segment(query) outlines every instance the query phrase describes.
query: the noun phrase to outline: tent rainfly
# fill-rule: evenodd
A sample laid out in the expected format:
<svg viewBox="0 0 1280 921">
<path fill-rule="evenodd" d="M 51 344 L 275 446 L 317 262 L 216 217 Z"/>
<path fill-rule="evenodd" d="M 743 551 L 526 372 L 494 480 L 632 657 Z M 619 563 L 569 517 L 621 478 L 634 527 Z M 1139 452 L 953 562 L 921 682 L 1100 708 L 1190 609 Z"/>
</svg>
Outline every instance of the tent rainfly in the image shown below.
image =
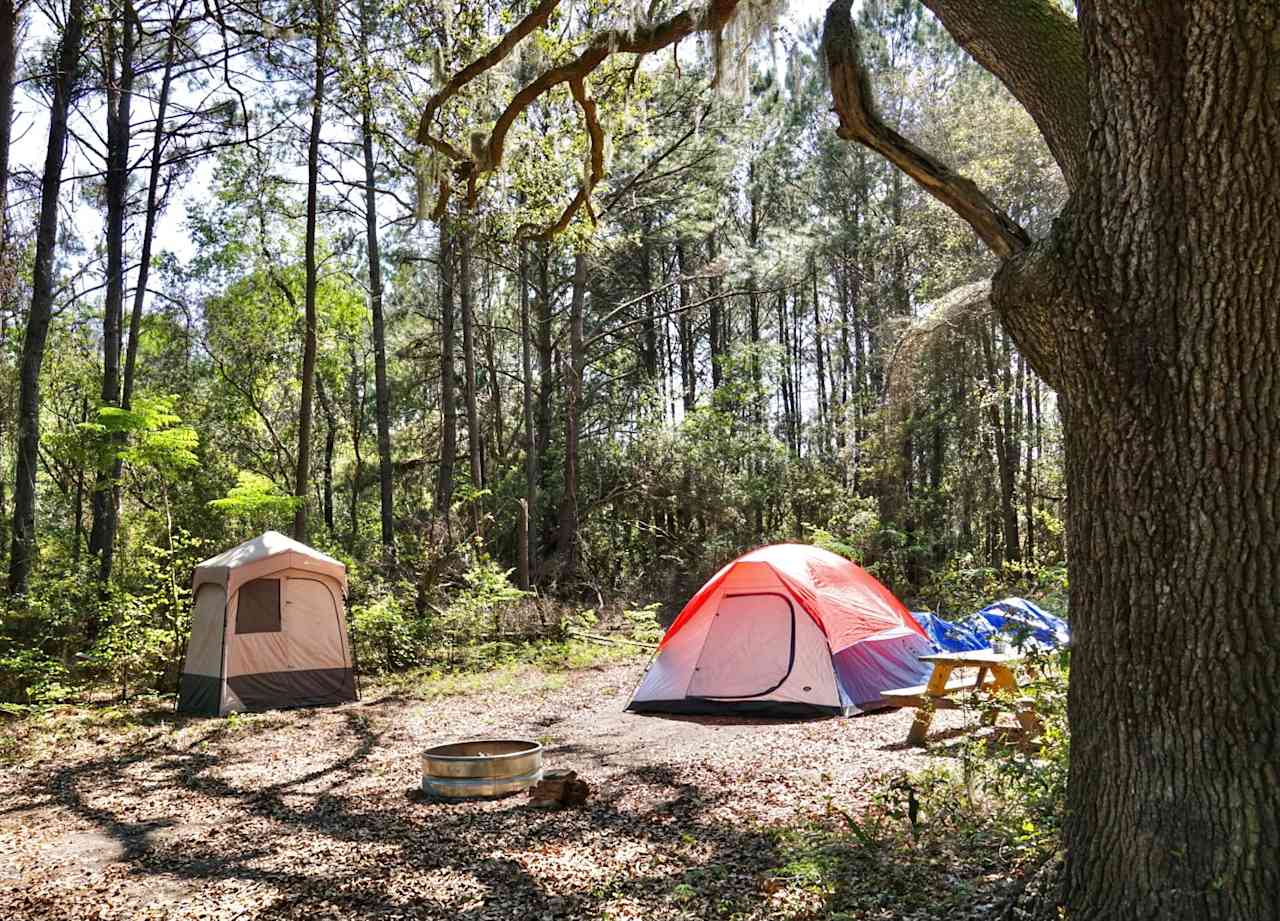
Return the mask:
<svg viewBox="0 0 1280 921">
<path fill-rule="evenodd" d="M 627 709 L 638 712 L 715 713 L 751 713 L 765 715 L 850 715 L 887 704 L 880 699 L 881 690 L 924 683 L 931 669 L 917 658 L 933 651 L 931 643 L 901 601 L 866 571 L 827 550 L 807 545 L 783 544 L 759 548 L 729 563 L 693 596 L 666 632 Z"/>
<path fill-rule="evenodd" d="M 333 704 L 356 700 L 354 672 L 345 623 L 346 569 L 341 562 L 277 532 L 271 531 L 198 564 L 193 575 L 194 608 L 192 630 L 180 683 L 178 709 L 183 712 L 212 715 L 278 708 Z"/>
</svg>

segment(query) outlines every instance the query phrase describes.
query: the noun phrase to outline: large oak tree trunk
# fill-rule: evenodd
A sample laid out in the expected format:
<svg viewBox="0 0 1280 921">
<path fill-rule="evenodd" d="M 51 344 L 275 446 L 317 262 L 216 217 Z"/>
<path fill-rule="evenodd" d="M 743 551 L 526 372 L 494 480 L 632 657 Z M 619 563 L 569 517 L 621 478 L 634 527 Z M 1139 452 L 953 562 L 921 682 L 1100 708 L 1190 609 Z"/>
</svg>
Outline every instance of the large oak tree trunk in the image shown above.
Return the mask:
<svg viewBox="0 0 1280 921">
<path fill-rule="evenodd" d="M 1280 52 L 1280 19 L 1260 3 L 1127 1 L 1087 6 L 1081 14 L 1093 101 L 1088 173 L 1056 251 L 1066 256 L 1067 312 L 1052 319 L 1062 357 L 1057 384 L 1065 396 L 1072 613 L 1076 639 L 1069 702 L 1072 736 L 1066 899 L 1074 917 L 1097 919 L 1259 919 L 1276 917 L 1280 900 L 1280 543 Z M 1040 345 L 1035 313 L 1021 318 L 1008 283 L 1000 298 L 1014 333 Z M 1024 278 L 1034 259 L 1008 272 L 1010 283 Z"/>
<path fill-rule="evenodd" d="M 874 111 L 846 0 L 836 0 L 827 16 L 825 49 L 841 134 L 880 152 L 963 217 L 1004 262 L 993 281 L 991 299 L 1031 367 L 1058 390 L 1063 410 L 1070 512 L 1067 523 L 1071 613 L 1075 638 L 1069 700 L 1071 743 L 1064 895 L 1068 916 L 1093 921 L 1249 921 L 1276 917 L 1280 891 L 1280 660 L 1274 639 L 1280 619 L 1280 192 L 1280 23 L 1273 5 L 1227 0 L 1112 0 L 1081 4 L 1078 26 L 1048 0 L 926 0 L 954 36 L 1028 107 L 1065 174 L 1072 196 L 1047 239 L 1034 243 L 971 183 L 893 131 Z"/>
</svg>

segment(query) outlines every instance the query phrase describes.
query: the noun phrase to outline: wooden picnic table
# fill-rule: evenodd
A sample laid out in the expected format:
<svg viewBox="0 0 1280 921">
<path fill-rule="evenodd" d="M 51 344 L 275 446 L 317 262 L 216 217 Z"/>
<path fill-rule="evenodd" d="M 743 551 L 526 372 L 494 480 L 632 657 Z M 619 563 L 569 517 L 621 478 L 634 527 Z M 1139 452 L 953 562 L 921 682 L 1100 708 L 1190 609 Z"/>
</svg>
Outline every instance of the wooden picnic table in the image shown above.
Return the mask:
<svg viewBox="0 0 1280 921">
<path fill-rule="evenodd" d="M 923 744 L 936 709 L 958 709 L 962 704 L 951 699 L 951 695 L 974 691 L 982 693 L 1016 692 L 1019 686 L 1013 667 L 1023 658 L 1019 655 L 982 650 L 978 651 L 943 653 L 921 656 L 921 661 L 932 663 L 932 671 L 929 681 L 924 685 L 886 690 L 881 695 L 884 700 L 897 706 L 917 708 L 916 717 L 906 739 L 913 746 Z M 1040 720 L 1028 703 L 1020 700 L 1014 711 L 1020 725 L 1030 735 L 1038 734 L 1041 729 Z M 976 678 L 951 678 L 952 672 L 964 668 L 977 668 Z"/>
</svg>

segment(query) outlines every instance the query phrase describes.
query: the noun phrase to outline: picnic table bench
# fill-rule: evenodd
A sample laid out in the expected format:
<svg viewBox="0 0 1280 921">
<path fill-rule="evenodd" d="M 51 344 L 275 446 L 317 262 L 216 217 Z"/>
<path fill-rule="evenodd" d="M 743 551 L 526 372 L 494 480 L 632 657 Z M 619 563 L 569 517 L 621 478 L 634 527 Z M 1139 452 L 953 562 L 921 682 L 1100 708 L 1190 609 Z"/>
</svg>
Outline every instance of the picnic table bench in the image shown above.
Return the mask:
<svg viewBox="0 0 1280 921">
<path fill-rule="evenodd" d="M 1017 691 L 1018 684 L 1013 668 L 1022 659 L 1020 655 L 983 650 L 977 651 L 934 654 L 920 657 L 922 661 L 932 663 L 932 673 L 927 684 L 881 691 L 881 698 L 894 706 L 914 708 L 918 711 L 907 738 L 908 744 L 923 745 L 936 709 L 958 709 L 963 705 L 951 697 L 966 692 L 993 693 Z M 1041 732 L 1041 722 L 1028 702 L 1019 700 L 1014 712 L 1020 726 L 1031 736 Z M 962 668 L 977 668 L 976 678 L 951 678 L 952 672 Z"/>
</svg>

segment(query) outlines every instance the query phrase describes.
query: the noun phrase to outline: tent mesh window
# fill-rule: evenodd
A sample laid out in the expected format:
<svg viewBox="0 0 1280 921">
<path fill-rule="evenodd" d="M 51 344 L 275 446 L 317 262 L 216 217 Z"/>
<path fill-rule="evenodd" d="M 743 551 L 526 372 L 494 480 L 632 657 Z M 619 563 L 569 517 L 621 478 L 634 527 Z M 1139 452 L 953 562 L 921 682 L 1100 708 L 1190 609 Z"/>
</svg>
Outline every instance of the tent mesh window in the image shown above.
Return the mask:
<svg viewBox="0 0 1280 921">
<path fill-rule="evenodd" d="M 239 589 L 236 628 L 236 634 L 274 632 L 281 632 L 280 597 L 280 580 L 263 578 L 248 582 Z"/>
</svg>

